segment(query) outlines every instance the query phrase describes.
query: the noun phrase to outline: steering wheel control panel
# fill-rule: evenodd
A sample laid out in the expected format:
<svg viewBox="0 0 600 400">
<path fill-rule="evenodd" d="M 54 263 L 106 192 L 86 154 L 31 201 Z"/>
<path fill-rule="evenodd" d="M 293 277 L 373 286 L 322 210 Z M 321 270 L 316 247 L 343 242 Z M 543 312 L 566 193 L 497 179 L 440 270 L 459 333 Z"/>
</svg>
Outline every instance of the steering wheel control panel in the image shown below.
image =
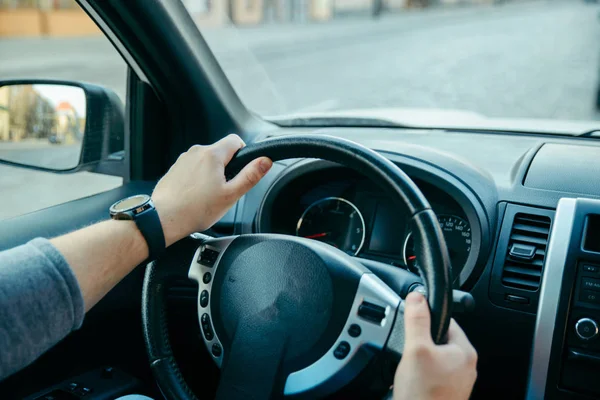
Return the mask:
<svg viewBox="0 0 600 400">
<path fill-rule="evenodd" d="M 367 273 L 362 276 L 349 314 L 343 330 L 333 346 L 316 362 L 305 368 L 290 374 L 286 382 L 284 390 L 285 395 L 296 395 L 310 393 L 316 397 L 320 397 L 326 392 L 320 392 L 328 386 L 337 386 L 340 382 L 335 377 L 340 377 L 352 370 L 361 370 L 372 358 L 374 349 L 382 349 L 390 334 L 393 323 L 393 319 L 400 302 L 400 297 L 373 274 Z"/>
<path fill-rule="evenodd" d="M 212 356 L 216 364 L 220 367 L 223 359 L 223 346 L 215 332 L 211 314 L 210 299 L 212 285 L 217 263 L 220 256 L 223 252 L 234 239 L 229 240 L 218 241 L 213 244 L 200 246 L 195 254 L 188 274 L 189 278 L 194 280 L 199 283 L 198 300 L 198 315 L 203 338 L 208 351 Z"/>
</svg>

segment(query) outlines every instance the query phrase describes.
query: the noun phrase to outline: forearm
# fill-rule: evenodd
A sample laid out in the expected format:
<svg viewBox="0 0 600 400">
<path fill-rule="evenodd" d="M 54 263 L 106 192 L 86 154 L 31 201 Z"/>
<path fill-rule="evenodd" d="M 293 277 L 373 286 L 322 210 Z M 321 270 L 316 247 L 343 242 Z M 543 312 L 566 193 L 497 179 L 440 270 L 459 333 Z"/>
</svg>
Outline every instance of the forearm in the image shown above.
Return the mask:
<svg viewBox="0 0 600 400">
<path fill-rule="evenodd" d="M 0 252 L 0 379 L 25 366 L 69 333 L 81 326 L 85 312 L 91 308 L 134 268 L 149 257 L 148 245 L 134 221 L 109 220 L 51 240 L 36 239 L 27 244 L 5 252 Z M 158 213 L 167 247 L 190 233 L 205 230 L 219 220 L 232 205 L 264 176 L 272 165 L 270 160 L 261 158 L 249 163 L 233 180 L 227 181 L 224 175 L 225 166 L 244 144 L 238 136 L 231 135 L 212 146 L 194 146 L 181 156 L 156 186 L 152 198 Z"/>
<path fill-rule="evenodd" d="M 109 220 L 51 240 L 52 244 L 61 252 L 69 264 L 79 284 L 83 297 L 86 311 L 91 308 L 122 279 L 138 265 L 148 257 L 148 249 L 144 239 L 133 221 L 117 221 Z"/>
</svg>

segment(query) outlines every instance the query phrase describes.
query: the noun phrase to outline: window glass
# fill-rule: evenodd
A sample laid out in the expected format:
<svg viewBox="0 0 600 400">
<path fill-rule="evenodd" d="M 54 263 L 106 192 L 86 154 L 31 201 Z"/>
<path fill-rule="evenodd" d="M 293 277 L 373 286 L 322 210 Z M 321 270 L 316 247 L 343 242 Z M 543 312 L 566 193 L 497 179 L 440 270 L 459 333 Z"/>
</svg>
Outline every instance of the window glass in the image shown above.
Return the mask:
<svg viewBox="0 0 600 400">
<path fill-rule="evenodd" d="M 126 96 L 127 65 L 94 23 L 73 0 L 0 0 L 0 81 L 15 79 L 54 79 L 97 84 L 116 92 L 124 104 Z M 72 168 L 78 159 L 85 122 L 84 99 L 75 92 L 46 86 L 31 85 L 0 89 L 0 159 L 60 169 Z M 0 163 L 0 219 L 5 219 L 112 189 L 122 184 L 122 178 L 87 172 L 59 174 Z M 34 122 L 29 115 L 39 116 Z"/>
<path fill-rule="evenodd" d="M 597 41 L 600 36 L 600 4 L 597 0 L 562 1 L 493 0 L 183 0 L 238 94 L 249 109 L 266 117 L 286 117 L 301 113 L 304 117 L 347 115 L 362 117 L 380 117 L 411 125 L 461 126 L 484 129 L 489 127 L 522 130 L 556 126 L 566 131 L 600 126 L 599 54 Z"/>
</svg>

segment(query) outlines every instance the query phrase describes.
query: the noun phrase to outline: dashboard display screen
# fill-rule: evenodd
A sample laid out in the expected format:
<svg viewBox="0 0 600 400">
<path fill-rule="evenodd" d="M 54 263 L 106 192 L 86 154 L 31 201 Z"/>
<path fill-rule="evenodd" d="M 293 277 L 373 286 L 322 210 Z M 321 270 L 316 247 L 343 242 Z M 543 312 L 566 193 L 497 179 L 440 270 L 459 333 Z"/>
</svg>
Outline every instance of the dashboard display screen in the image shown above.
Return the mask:
<svg viewBox="0 0 600 400">
<path fill-rule="evenodd" d="M 585 250 L 593 252 L 600 252 L 600 215 L 596 214 L 592 214 L 587 217 L 586 230 L 583 246 Z"/>
<path fill-rule="evenodd" d="M 402 217 L 398 216 L 398 212 L 393 212 L 392 203 L 385 201 L 378 203 L 373 224 L 369 248 L 370 251 L 392 255 L 401 257 L 403 244 L 402 241 L 405 231 L 405 227 L 402 221 Z"/>
</svg>

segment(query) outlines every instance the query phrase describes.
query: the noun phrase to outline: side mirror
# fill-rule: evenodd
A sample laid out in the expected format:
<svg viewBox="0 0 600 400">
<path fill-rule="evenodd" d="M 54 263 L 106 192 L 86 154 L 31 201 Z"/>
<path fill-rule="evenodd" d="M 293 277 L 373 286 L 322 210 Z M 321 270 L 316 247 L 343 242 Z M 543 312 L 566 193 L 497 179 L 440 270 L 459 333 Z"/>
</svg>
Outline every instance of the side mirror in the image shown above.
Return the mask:
<svg viewBox="0 0 600 400">
<path fill-rule="evenodd" d="M 125 129 L 123 104 L 113 91 L 95 85 L 71 82 L 44 80 L 14 80 L 0 82 L 0 163 L 53 172 L 73 172 L 85 170 L 119 174 L 124 162 L 124 145 Z"/>
</svg>

